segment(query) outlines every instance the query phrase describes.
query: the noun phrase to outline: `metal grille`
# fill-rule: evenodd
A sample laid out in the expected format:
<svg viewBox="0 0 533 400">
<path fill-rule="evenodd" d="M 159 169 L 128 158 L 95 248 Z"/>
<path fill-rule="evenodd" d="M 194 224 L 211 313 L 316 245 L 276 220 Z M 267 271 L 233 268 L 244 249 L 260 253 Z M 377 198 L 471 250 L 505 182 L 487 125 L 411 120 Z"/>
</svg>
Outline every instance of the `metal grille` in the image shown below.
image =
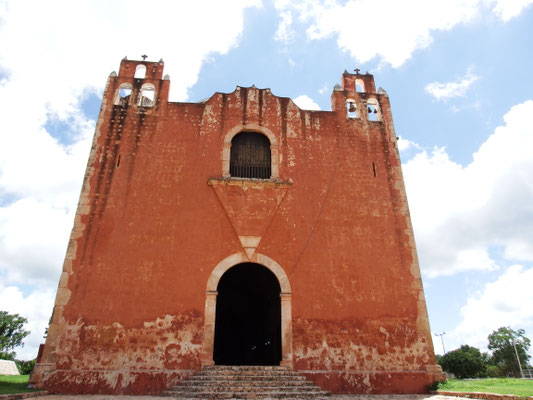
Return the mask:
<svg viewBox="0 0 533 400">
<path fill-rule="evenodd" d="M 242 132 L 235 136 L 232 140 L 230 163 L 230 175 L 233 177 L 248 178 L 269 179 L 271 175 L 271 158 L 270 143 L 267 137 L 259 133 L 249 132 Z"/>
</svg>

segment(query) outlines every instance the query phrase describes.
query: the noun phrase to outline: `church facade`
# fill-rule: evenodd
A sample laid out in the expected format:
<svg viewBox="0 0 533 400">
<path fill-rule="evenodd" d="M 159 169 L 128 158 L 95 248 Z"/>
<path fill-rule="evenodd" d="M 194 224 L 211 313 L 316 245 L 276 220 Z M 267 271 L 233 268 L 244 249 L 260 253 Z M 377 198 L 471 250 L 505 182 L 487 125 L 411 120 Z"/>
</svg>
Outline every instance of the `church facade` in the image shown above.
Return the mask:
<svg viewBox="0 0 533 400">
<path fill-rule="evenodd" d="M 373 75 L 345 72 L 331 94 L 332 111 L 301 110 L 291 99 L 274 95 L 267 89 L 237 87 L 233 93 L 217 93 L 201 103 L 168 102 L 170 79 L 163 75 L 163 62 L 124 60 L 119 71 L 108 78 L 46 342 L 31 381 L 55 393 L 157 394 L 208 365 L 284 365 L 306 376 L 324 389 L 337 393 L 421 393 L 442 375 L 435 358 L 388 95 L 382 90 L 376 91 Z"/>
</svg>

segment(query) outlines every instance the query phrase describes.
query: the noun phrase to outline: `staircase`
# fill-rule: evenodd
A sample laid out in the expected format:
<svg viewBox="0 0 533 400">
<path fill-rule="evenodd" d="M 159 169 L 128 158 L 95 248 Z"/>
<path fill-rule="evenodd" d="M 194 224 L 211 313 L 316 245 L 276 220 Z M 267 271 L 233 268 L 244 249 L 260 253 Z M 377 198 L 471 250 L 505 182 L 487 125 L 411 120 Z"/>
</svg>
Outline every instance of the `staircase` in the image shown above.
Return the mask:
<svg viewBox="0 0 533 400">
<path fill-rule="evenodd" d="M 182 381 L 179 385 L 167 390 L 163 395 L 184 399 L 200 398 L 207 399 L 227 399 L 231 398 L 244 399 L 263 399 L 267 398 L 284 399 L 318 399 L 330 394 L 322 390 L 304 377 L 286 367 L 272 366 L 209 366 L 187 379 Z"/>
</svg>

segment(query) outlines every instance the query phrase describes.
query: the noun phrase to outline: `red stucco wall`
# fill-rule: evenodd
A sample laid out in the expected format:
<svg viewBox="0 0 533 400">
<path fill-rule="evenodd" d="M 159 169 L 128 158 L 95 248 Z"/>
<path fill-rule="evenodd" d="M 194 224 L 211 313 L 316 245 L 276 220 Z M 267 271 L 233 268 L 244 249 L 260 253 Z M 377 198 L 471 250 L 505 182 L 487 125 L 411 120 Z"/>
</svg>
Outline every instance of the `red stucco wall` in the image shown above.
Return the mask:
<svg viewBox="0 0 533 400">
<path fill-rule="evenodd" d="M 307 111 L 299 109 L 290 99 L 275 96 L 268 89 L 240 88 L 229 94 L 216 93 L 204 103 L 168 103 L 169 80 L 162 79 L 163 64 L 123 60 L 119 75 L 108 80 L 75 222 L 43 356 L 32 379 L 54 393 L 158 393 L 201 368 L 204 340 L 204 318 L 207 282 L 216 265 L 230 255 L 245 252 L 238 236 L 262 237 L 255 252 L 268 256 L 282 267 L 291 284 L 292 332 L 291 366 L 332 392 L 379 393 L 421 392 L 438 377 L 411 225 L 408 211 L 388 96 L 375 91 L 372 75 L 343 74 L 342 87 L 332 91 L 332 111 Z M 271 133 L 277 141 L 279 177 L 268 181 L 223 180 L 224 139 L 239 127 Z M 148 82 L 156 88 L 156 105 L 146 108 L 137 106 L 138 91 Z M 116 92 L 123 83 L 132 83 L 133 90 L 129 106 L 114 105 Z M 378 101 L 382 121 L 368 121 L 365 102 L 370 96 Z M 346 118 L 346 98 L 356 101 L 359 119 Z M 146 79 L 133 79 L 134 67 L 141 62 L 148 66 Z M 354 93 L 354 79 L 364 80 L 367 93 Z"/>
</svg>

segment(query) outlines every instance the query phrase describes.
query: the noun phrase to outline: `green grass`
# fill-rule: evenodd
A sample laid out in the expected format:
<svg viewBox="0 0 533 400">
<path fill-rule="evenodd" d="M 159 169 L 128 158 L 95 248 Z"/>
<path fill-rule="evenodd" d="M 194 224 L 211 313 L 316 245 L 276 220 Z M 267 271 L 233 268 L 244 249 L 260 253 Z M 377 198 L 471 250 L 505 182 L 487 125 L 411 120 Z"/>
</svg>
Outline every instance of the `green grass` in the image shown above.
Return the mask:
<svg viewBox="0 0 533 400">
<path fill-rule="evenodd" d="M 450 379 L 447 383 L 439 385 L 439 390 L 447 391 L 470 392 L 483 392 L 501 394 L 509 394 L 518 395 L 523 397 L 528 396 L 533 396 L 533 380 L 528 380 L 509 378 L 490 378 L 486 379 L 466 380 Z"/>
<path fill-rule="evenodd" d="M 37 389 L 30 389 L 26 388 L 29 379 L 29 375 L 0 375 L 0 394 L 11 394 L 16 393 L 31 392 L 39 390 Z"/>
</svg>

